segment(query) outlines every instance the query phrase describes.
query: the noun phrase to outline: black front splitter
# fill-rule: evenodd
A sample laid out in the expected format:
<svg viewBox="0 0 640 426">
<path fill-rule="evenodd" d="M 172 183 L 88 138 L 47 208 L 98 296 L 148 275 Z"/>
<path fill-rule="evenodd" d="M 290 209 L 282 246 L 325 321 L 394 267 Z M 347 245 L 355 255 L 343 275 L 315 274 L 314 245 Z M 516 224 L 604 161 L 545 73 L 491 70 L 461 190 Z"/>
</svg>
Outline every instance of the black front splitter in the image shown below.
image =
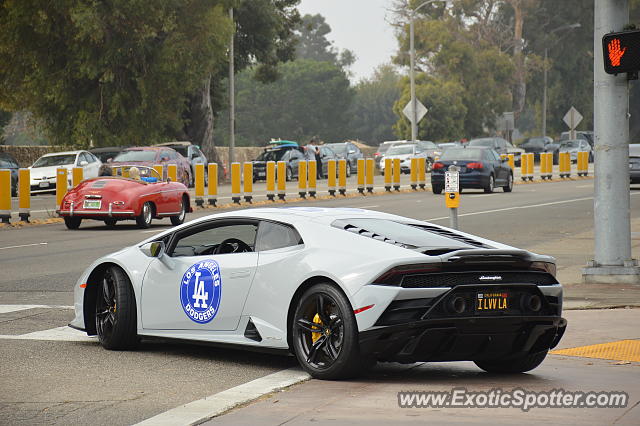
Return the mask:
<svg viewBox="0 0 640 426">
<path fill-rule="evenodd" d="M 541 352 L 555 347 L 563 335 L 567 325 L 566 320 L 558 316 L 532 316 L 486 317 L 469 317 L 432 319 L 397 325 L 379 327 L 359 333 L 360 352 L 364 355 L 373 357 L 380 361 L 392 361 L 406 363 L 430 361 L 490 360 L 503 359 Z"/>
</svg>

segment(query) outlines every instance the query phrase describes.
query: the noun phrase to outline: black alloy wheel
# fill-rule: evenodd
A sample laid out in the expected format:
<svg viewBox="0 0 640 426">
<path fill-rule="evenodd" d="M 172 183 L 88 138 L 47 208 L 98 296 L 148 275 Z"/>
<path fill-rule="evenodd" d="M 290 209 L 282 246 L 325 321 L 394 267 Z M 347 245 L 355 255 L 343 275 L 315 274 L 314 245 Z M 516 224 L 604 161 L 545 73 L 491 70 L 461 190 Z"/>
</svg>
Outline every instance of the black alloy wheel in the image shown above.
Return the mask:
<svg viewBox="0 0 640 426">
<path fill-rule="evenodd" d="M 511 173 L 509 173 L 507 180 L 507 185 L 503 186 L 502 188 L 504 192 L 512 192 L 513 188 L 513 174 Z"/>
<path fill-rule="evenodd" d="M 330 284 L 317 284 L 310 288 L 301 298 L 294 315 L 292 327 L 294 352 L 302 367 L 315 378 L 332 380 L 350 377 L 360 372 L 360 365 L 359 346 L 357 338 L 357 326 L 352 308 L 342 293 Z"/>
<path fill-rule="evenodd" d="M 494 190 L 495 186 L 495 182 L 493 174 L 491 174 L 489 178 L 489 180 L 487 186 L 484 187 L 484 192 L 487 193 L 492 193 Z"/>
<path fill-rule="evenodd" d="M 96 331 L 101 345 L 107 349 L 117 350 L 134 348 L 138 342 L 136 327 L 136 309 L 135 296 L 128 278 L 121 268 L 114 266 L 110 266 L 105 271 L 100 282 L 96 283 L 98 287 L 95 308 Z"/>
</svg>

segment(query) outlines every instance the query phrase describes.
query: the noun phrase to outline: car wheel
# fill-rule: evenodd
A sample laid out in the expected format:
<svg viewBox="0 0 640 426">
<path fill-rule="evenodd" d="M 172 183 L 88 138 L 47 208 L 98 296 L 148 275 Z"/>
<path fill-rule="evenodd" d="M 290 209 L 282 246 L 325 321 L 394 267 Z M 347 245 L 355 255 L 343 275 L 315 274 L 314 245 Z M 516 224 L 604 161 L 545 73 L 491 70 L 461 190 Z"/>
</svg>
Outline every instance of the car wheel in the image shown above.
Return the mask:
<svg viewBox="0 0 640 426">
<path fill-rule="evenodd" d="M 346 172 L 346 176 L 347 178 L 351 176 L 353 172 L 352 173 L 352 168 L 350 164 L 351 163 L 347 163 Z"/>
<path fill-rule="evenodd" d="M 293 179 L 293 175 L 292 170 L 291 168 L 287 168 L 286 171 L 286 181 L 292 181 Z"/>
<path fill-rule="evenodd" d="M 491 193 L 494 191 L 495 183 L 494 176 L 492 175 L 490 175 L 488 185 L 484 187 L 484 192 L 487 193 Z"/>
<path fill-rule="evenodd" d="M 189 175 L 188 182 L 189 180 L 188 187 L 190 188 L 194 187 L 195 183 L 195 175 L 196 174 L 192 173 Z"/>
<path fill-rule="evenodd" d="M 434 160 L 428 159 L 424 162 L 426 163 L 425 169 L 425 173 L 430 173 L 432 171 L 432 167 L 433 161 Z"/>
<path fill-rule="evenodd" d="M 112 218 L 109 218 L 104 220 L 105 225 L 110 228 L 115 226 L 117 222 L 117 220 Z"/>
<path fill-rule="evenodd" d="M 441 194 L 443 190 L 443 187 L 438 185 L 432 185 L 432 192 L 435 194 Z"/>
<path fill-rule="evenodd" d="M 502 187 L 503 191 L 506 192 L 512 192 L 513 186 L 513 174 L 511 173 L 509 173 L 507 181 L 507 185 Z"/>
<path fill-rule="evenodd" d="M 95 315 L 97 335 L 102 346 L 107 349 L 114 350 L 132 349 L 137 345 L 136 302 L 131 283 L 123 270 L 115 266 L 111 266 L 106 269 L 98 286 Z"/>
<path fill-rule="evenodd" d="M 142 229 L 148 228 L 151 224 L 153 216 L 153 205 L 149 202 L 145 202 L 142 208 L 140 215 L 136 217 L 136 222 L 139 228 L 144 228 Z"/>
<path fill-rule="evenodd" d="M 521 373 L 529 371 L 540 365 L 546 357 L 548 351 L 545 351 L 514 358 L 499 359 L 488 361 L 473 361 L 480 368 L 490 373 Z"/>
<path fill-rule="evenodd" d="M 353 310 L 348 301 L 342 293 L 332 285 L 323 283 L 315 285 L 306 291 L 300 299 L 293 317 L 292 330 L 292 340 L 294 352 L 301 366 L 314 378 L 331 380 L 352 377 L 360 371 L 360 359 L 357 326 Z"/>
<path fill-rule="evenodd" d="M 593 153 L 591 152 L 589 152 L 588 161 L 589 163 L 593 163 L 594 159 L 593 157 Z"/>
<path fill-rule="evenodd" d="M 179 225 L 183 223 L 185 219 L 187 210 L 187 202 L 185 198 L 183 196 L 181 203 L 181 209 L 179 214 L 175 216 L 170 216 L 171 223 L 175 226 Z"/>
<path fill-rule="evenodd" d="M 76 217 L 64 217 L 64 221 L 67 228 L 71 230 L 75 230 L 79 228 L 82 220 L 82 218 Z"/>
</svg>

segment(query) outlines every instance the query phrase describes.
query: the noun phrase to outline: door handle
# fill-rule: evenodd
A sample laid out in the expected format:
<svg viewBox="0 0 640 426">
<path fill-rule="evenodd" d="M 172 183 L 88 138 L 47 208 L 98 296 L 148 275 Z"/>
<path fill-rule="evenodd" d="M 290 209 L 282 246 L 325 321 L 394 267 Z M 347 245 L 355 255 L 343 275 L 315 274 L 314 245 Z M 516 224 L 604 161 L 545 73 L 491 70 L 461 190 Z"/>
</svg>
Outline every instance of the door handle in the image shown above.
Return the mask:
<svg viewBox="0 0 640 426">
<path fill-rule="evenodd" d="M 249 270 L 244 270 L 242 271 L 232 272 L 229 277 L 231 279 L 248 277 L 250 275 L 251 271 Z"/>
</svg>

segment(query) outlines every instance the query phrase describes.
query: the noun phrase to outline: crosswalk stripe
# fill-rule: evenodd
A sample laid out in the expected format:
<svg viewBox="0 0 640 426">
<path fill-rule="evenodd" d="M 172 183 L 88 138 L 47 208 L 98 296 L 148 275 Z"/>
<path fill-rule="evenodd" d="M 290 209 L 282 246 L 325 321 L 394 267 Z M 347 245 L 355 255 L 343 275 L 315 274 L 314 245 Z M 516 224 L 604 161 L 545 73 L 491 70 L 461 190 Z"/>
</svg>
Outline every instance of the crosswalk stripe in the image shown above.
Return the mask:
<svg viewBox="0 0 640 426">
<path fill-rule="evenodd" d="M 74 307 L 65 305 L 0 305 L 0 314 L 14 312 L 31 309 L 74 309 Z"/>
<path fill-rule="evenodd" d="M 19 335 L 0 335 L 0 339 L 23 340 L 59 341 L 76 342 L 98 342 L 97 338 L 88 336 L 83 332 L 66 326 L 56 328 L 28 333 Z"/>
</svg>

